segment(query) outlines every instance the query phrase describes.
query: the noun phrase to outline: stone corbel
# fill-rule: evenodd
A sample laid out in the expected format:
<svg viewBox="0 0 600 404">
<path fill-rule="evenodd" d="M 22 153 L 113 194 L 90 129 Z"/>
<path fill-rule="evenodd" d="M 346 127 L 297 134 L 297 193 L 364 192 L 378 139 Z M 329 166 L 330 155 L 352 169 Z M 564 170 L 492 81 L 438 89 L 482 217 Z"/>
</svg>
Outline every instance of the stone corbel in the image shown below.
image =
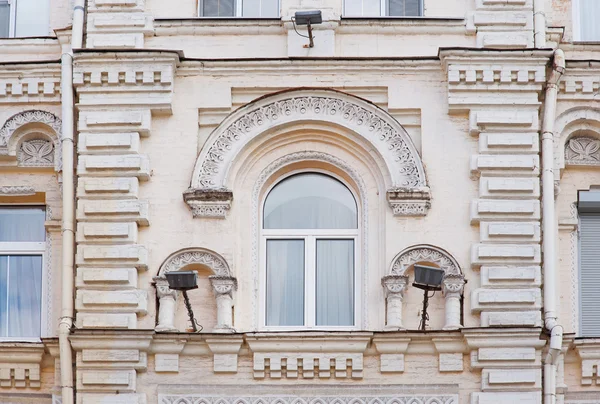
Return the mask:
<svg viewBox="0 0 600 404">
<path fill-rule="evenodd" d="M 181 340 L 173 340 L 170 336 L 168 340 L 158 339 L 153 339 L 151 349 L 155 356 L 154 364 L 156 373 L 165 372 L 172 372 L 176 373 L 179 372 L 179 357 L 185 345 L 185 341 Z"/>
<path fill-rule="evenodd" d="M 431 195 L 428 187 L 424 187 L 422 188 L 397 188 L 389 189 L 386 194 L 389 205 L 393 212 L 394 216 L 425 216 L 431 206 Z"/>
<path fill-rule="evenodd" d="M 399 373 L 404 372 L 405 368 L 404 356 L 408 349 L 411 339 L 397 334 L 383 334 L 373 338 L 373 343 L 377 351 L 380 355 L 380 373 Z"/>
<path fill-rule="evenodd" d="M 219 338 L 208 338 L 206 342 L 210 350 L 213 354 L 213 371 L 216 373 L 237 373 L 237 368 L 238 354 L 240 350 L 243 340 L 240 336 L 223 336 Z"/>
<path fill-rule="evenodd" d="M 600 374 L 597 369 L 600 369 L 600 338 L 586 338 L 582 339 L 574 340 L 574 347 L 581 360 L 581 385 L 584 386 L 600 385 Z"/>
<path fill-rule="evenodd" d="M 386 330 L 397 330 L 404 329 L 402 322 L 402 309 L 403 295 L 408 283 L 408 276 L 404 275 L 388 275 L 383 277 L 381 282 L 384 290 L 387 306 Z"/>
<path fill-rule="evenodd" d="M 204 217 L 209 218 L 225 218 L 230 208 L 233 197 L 233 193 L 226 189 L 221 189 L 217 190 L 211 189 L 189 189 L 183 193 L 183 198 L 184 200 L 191 210 L 194 218 Z"/>
<path fill-rule="evenodd" d="M 153 278 L 156 288 L 157 297 L 159 301 L 158 324 L 155 328 L 156 331 L 178 331 L 174 324 L 176 306 L 178 291 L 170 289 L 166 277 L 162 276 L 158 276 Z"/>
<path fill-rule="evenodd" d="M 460 301 L 461 296 L 464 290 L 464 286 L 466 282 L 463 275 L 453 274 L 446 274 L 442 283 L 442 291 L 445 298 L 445 315 L 446 319 L 444 329 L 445 330 L 457 329 L 462 328 L 460 317 L 461 312 Z"/>
<path fill-rule="evenodd" d="M 462 372 L 464 369 L 464 354 L 468 352 L 466 345 L 461 335 L 447 337 L 441 336 L 431 339 L 439 356 L 439 372 Z"/>
<path fill-rule="evenodd" d="M 213 331 L 216 332 L 234 332 L 233 325 L 232 311 L 233 305 L 233 291 L 237 289 L 237 281 L 235 277 L 219 276 L 214 275 L 209 277 L 212 285 L 216 300 L 217 306 L 217 324 Z"/>
</svg>

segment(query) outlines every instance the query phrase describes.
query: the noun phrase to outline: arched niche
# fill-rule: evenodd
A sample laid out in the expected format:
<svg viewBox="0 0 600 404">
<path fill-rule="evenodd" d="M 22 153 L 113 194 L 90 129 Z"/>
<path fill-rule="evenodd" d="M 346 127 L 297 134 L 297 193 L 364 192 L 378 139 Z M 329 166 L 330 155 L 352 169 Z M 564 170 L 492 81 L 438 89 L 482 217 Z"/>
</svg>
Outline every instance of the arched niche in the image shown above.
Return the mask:
<svg viewBox="0 0 600 404">
<path fill-rule="evenodd" d="M 554 146 L 555 172 L 555 180 L 559 180 L 560 174 L 566 165 L 595 166 L 600 166 L 600 162 L 596 163 L 596 159 L 600 157 L 598 150 L 595 150 L 595 146 L 600 138 L 600 109 L 588 107 L 576 107 L 568 110 L 559 115 L 556 120 L 554 136 L 555 138 Z"/>
<path fill-rule="evenodd" d="M 388 275 L 382 278 L 382 284 L 385 293 L 387 308 L 386 329 L 395 330 L 404 328 L 402 320 L 403 299 L 405 291 L 409 285 L 409 274 L 415 264 L 422 264 L 435 266 L 443 270 L 445 274 L 442 283 L 442 292 L 445 298 L 445 322 L 444 329 L 457 329 L 462 327 L 461 320 L 461 305 L 460 300 L 466 281 L 461 269 L 456 260 L 449 253 L 442 249 L 431 245 L 414 245 L 400 252 L 392 261 Z"/>
<path fill-rule="evenodd" d="M 232 275 L 229 265 L 223 257 L 213 251 L 202 248 L 187 248 L 170 255 L 161 266 L 157 276 L 153 278 L 157 291 L 158 305 L 158 323 L 155 331 L 180 331 L 175 326 L 175 319 L 178 295 L 178 291 L 170 289 L 165 274 L 171 272 L 186 270 L 195 270 L 202 274 L 206 270 L 213 274 L 208 276 L 216 301 L 216 309 L 217 313 L 216 324 L 212 332 L 233 332 L 232 308 L 233 304 L 233 292 L 237 287 L 237 280 Z M 196 310 L 202 310 L 202 307 L 197 307 Z"/>
<path fill-rule="evenodd" d="M 29 110 L 14 115 L 6 121 L 0 130 L 0 155 L 16 158 L 17 165 L 24 167 L 53 167 L 58 173 L 62 168 L 61 146 L 60 142 L 62 126 L 61 120 L 52 113 L 39 110 Z"/>
<path fill-rule="evenodd" d="M 184 193 L 184 199 L 195 217 L 225 217 L 234 197 L 229 172 L 238 155 L 259 136 L 279 128 L 300 123 L 321 123 L 335 127 L 341 127 L 363 140 L 370 152 L 376 154 L 384 163 L 388 203 L 395 214 L 404 216 L 425 215 L 429 207 L 430 200 L 425 173 L 420 157 L 404 128 L 389 114 L 372 103 L 351 95 L 334 90 L 305 88 L 280 92 L 260 98 L 233 112 L 214 130 L 204 145 L 196 162 L 191 181 L 191 188 Z"/>
</svg>

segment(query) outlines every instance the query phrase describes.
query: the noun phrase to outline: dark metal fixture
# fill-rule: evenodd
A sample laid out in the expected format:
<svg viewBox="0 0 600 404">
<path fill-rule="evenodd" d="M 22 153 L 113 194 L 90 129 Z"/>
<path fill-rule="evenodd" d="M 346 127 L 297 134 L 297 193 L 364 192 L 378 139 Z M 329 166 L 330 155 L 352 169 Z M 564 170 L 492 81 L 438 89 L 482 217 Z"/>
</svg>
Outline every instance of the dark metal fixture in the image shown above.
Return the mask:
<svg viewBox="0 0 600 404">
<path fill-rule="evenodd" d="M 169 285 L 169 288 L 175 290 L 181 290 L 183 295 L 185 304 L 194 333 L 198 331 L 192 308 L 186 291 L 198 288 L 197 281 L 197 271 L 175 271 L 173 272 L 169 272 L 165 274 Z"/>
<path fill-rule="evenodd" d="M 433 291 L 433 292 L 441 290 L 441 285 L 444 275 L 444 270 L 435 267 L 417 264 L 413 264 L 415 279 L 412 285 L 417 288 L 424 290 L 424 295 L 423 306 L 421 314 L 421 320 L 419 329 L 423 331 L 426 329 L 427 322 L 429 319 L 427 312 L 429 298 L 434 296 L 429 296 L 429 291 Z"/>
<path fill-rule="evenodd" d="M 310 11 L 297 11 L 292 21 L 294 25 L 294 29 L 298 35 L 309 38 L 309 44 L 303 46 L 306 48 L 314 48 L 314 40 L 312 32 L 312 24 L 322 24 L 322 15 L 320 10 L 312 10 Z M 296 30 L 296 25 L 307 25 L 308 36 L 302 35 Z"/>
</svg>

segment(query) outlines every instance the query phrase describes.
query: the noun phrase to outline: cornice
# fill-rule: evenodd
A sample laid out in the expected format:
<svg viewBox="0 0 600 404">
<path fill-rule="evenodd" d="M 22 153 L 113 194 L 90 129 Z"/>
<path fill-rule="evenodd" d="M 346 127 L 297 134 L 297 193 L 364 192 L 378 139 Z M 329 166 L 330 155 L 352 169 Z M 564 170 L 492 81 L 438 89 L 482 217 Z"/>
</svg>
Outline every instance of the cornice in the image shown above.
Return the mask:
<svg viewBox="0 0 600 404">
<path fill-rule="evenodd" d="M 177 76 L 188 76 L 214 74 L 230 76 L 236 75 L 261 74 L 269 75 L 276 74 L 310 75 L 321 74 L 369 74 L 373 75 L 433 72 L 440 72 L 440 62 L 434 57 L 429 58 L 415 58 L 411 59 L 399 58 L 384 58 L 380 59 L 368 58 L 339 58 L 307 59 L 303 58 L 265 59 L 197 60 L 191 59 L 183 60 L 177 71 Z"/>
<path fill-rule="evenodd" d="M 26 103 L 28 104 L 37 102 L 54 103 L 60 102 L 60 88 L 61 70 L 59 62 L 47 62 L 8 64 L 0 64 L 0 104 Z"/>
<path fill-rule="evenodd" d="M 173 89 L 173 78 L 180 56 L 177 52 L 153 51 L 141 52 L 91 52 L 75 53 L 73 82 L 79 96 L 79 106 L 84 108 L 89 105 L 123 105 L 149 108 L 154 111 L 170 113 Z"/>
<path fill-rule="evenodd" d="M 567 60 L 565 72 L 559 85 L 559 99 L 564 100 L 571 100 L 594 101 L 600 100 L 599 94 L 600 88 L 600 59 L 596 60 Z"/>
</svg>

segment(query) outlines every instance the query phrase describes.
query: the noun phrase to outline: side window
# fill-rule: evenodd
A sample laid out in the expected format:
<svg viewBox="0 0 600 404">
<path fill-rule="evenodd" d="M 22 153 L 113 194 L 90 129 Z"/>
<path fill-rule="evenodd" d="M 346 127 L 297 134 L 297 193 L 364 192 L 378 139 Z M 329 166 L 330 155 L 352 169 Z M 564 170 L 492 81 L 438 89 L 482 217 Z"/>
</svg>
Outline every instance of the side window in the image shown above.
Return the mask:
<svg viewBox="0 0 600 404">
<path fill-rule="evenodd" d="M 357 276 L 358 216 L 356 200 L 348 188 L 339 181 L 327 175 L 315 173 L 303 173 L 291 176 L 278 183 L 269 193 L 264 203 L 262 236 L 265 289 L 264 302 L 265 327 L 301 327 L 305 328 L 324 327 L 352 327 L 356 325 L 355 310 Z"/>
<path fill-rule="evenodd" d="M 396 16 L 403 17 L 422 16 L 422 0 L 344 0 L 344 16 L 349 17 L 365 17 Z"/>
<path fill-rule="evenodd" d="M 578 206 L 580 222 L 579 231 L 579 265 L 580 331 L 580 336 L 591 337 L 600 336 L 600 295 L 598 291 L 600 285 L 600 191 L 580 191 Z"/>
<path fill-rule="evenodd" d="M 50 36 L 49 30 L 50 0 L 0 0 L 0 38 L 25 37 L 29 37 Z"/>
<path fill-rule="evenodd" d="M 598 24 L 598 19 L 600 16 L 600 1 L 596 0 L 573 0 L 572 6 L 573 18 L 573 37 L 574 41 L 589 42 L 595 42 L 600 41 L 600 24 Z"/>
<path fill-rule="evenodd" d="M 39 338 L 41 334 L 41 327 L 42 317 L 41 312 L 43 265 L 45 246 L 45 210 L 41 207 L 12 207 L 0 206 L 0 338 L 18 339 L 23 338 Z"/>
<path fill-rule="evenodd" d="M 277 18 L 280 16 L 279 9 L 279 0 L 199 0 L 199 15 L 202 17 L 235 17 L 258 18 Z"/>
</svg>

